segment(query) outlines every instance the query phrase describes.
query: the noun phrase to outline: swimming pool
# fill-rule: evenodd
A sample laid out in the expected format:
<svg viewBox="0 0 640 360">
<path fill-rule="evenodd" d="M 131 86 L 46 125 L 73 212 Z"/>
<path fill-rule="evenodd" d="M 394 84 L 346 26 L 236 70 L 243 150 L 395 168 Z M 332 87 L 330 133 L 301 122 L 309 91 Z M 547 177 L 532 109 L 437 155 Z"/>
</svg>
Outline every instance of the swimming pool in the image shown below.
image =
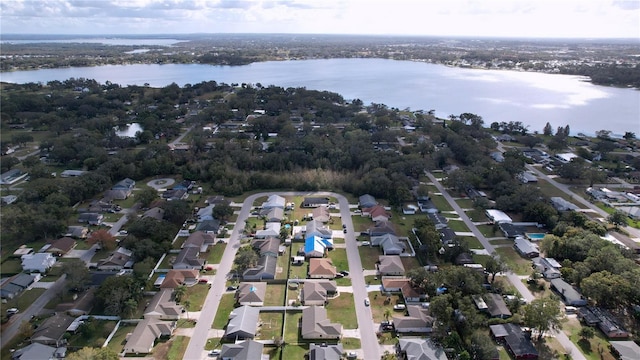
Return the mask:
<svg viewBox="0 0 640 360">
<path fill-rule="evenodd" d="M 543 239 L 546 234 L 544 233 L 526 233 L 526 236 L 529 240 L 534 241 L 539 241 Z"/>
</svg>

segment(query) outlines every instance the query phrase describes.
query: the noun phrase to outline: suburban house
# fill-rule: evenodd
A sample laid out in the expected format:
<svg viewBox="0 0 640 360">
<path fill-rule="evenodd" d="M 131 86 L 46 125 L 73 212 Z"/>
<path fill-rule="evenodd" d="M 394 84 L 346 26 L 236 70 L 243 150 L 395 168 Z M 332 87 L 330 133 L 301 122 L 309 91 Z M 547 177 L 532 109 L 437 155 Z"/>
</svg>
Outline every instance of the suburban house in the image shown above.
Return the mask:
<svg viewBox="0 0 640 360">
<path fill-rule="evenodd" d="M 266 221 L 269 222 L 281 222 L 284 217 L 284 210 L 281 208 L 276 208 L 270 208 L 266 209 L 266 213 L 263 215 Z"/>
<path fill-rule="evenodd" d="M 313 305 L 303 309 L 302 314 L 301 334 L 303 339 L 339 339 L 342 335 L 342 325 L 338 323 L 331 323 L 329 319 L 327 318 L 326 309 L 323 307 Z"/>
<path fill-rule="evenodd" d="M 490 331 L 492 336 L 498 343 L 503 344 L 509 353 L 517 360 L 524 359 L 538 359 L 538 352 L 532 343 L 528 334 L 523 331 L 518 325 L 510 323 L 504 324 L 490 325 Z"/>
<path fill-rule="evenodd" d="M 197 222 L 201 222 L 214 219 L 212 213 L 214 207 L 215 207 L 214 203 L 209 205 L 203 208 L 198 209 L 197 213 L 196 211 L 196 216 Z"/>
<path fill-rule="evenodd" d="M 568 201 L 561 197 L 551 197 L 550 200 L 552 207 L 556 209 L 558 211 L 575 211 L 579 209 L 580 208 L 576 205 Z"/>
<path fill-rule="evenodd" d="M 319 258 L 324 257 L 327 250 L 333 248 L 333 242 L 329 239 L 322 238 L 318 236 L 313 235 L 311 236 L 307 236 L 305 240 L 304 251 L 305 257 L 310 258 Z"/>
<path fill-rule="evenodd" d="M 270 195 L 267 199 L 267 201 L 262 204 L 261 208 L 264 209 L 276 208 L 280 208 L 284 209 L 286 204 L 286 202 L 285 198 L 278 195 Z"/>
<path fill-rule="evenodd" d="M 406 303 L 419 303 L 428 300 L 428 296 L 418 288 L 413 286 L 413 284 L 409 281 L 402 286 L 400 291 Z"/>
<path fill-rule="evenodd" d="M 395 315 L 392 317 L 393 321 L 393 325 L 396 332 L 401 334 L 418 333 L 430 333 L 432 330 L 434 319 L 429 314 L 428 310 L 419 305 L 408 305 L 406 308 L 409 315 L 408 316 L 400 315 Z"/>
<path fill-rule="evenodd" d="M 97 213 L 81 213 L 78 218 L 78 222 L 83 223 L 87 223 L 90 225 L 95 225 L 93 226 L 101 225 L 104 219 L 104 215 Z"/>
<path fill-rule="evenodd" d="M 33 272 L 46 273 L 56 262 L 56 258 L 50 253 L 33 253 L 27 254 L 21 256 L 22 263 L 21 263 L 23 271 L 28 272 Z"/>
<path fill-rule="evenodd" d="M 176 258 L 172 266 L 173 269 L 195 269 L 200 270 L 205 266 L 206 260 L 199 258 L 201 247 L 186 246 L 188 247 L 183 247 L 176 257 Z"/>
<path fill-rule="evenodd" d="M 488 308 L 487 310 L 492 318 L 498 318 L 505 319 L 512 316 L 512 314 L 506 304 L 501 295 L 493 293 L 488 293 L 484 295 L 484 299 Z"/>
<path fill-rule="evenodd" d="M 217 196 L 212 196 L 208 197 L 205 201 L 205 204 L 210 205 L 224 204 L 228 204 L 228 201 L 225 200 L 224 196 L 220 195 L 215 195 Z"/>
<path fill-rule="evenodd" d="M 80 170 L 76 170 L 68 169 L 70 170 L 65 170 L 60 173 L 60 177 L 65 178 L 74 177 L 78 177 L 83 175 L 88 172 L 86 171 Z"/>
<path fill-rule="evenodd" d="M 448 225 L 448 219 L 445 217 L 437 213 L 428 213 L 427 216 L 432 222 L 435 226 L 436 230 L 442 229 L 447 227 Z"/>
<path fill-rule="evenodd" d="M 0 204 L 3 205 L 9 205 L 17 201 L 18 197 L 15 195 L 8 195 L 0 197 Z"/>
<path fill-rule="evenodd" d="M 114 185 L 112 186 L 111 190 L 117 190 L 124 191 L 128 194 L 125 196 L 129 197 L 135 187 L 135 181 L 129 178 L 125 178 Z"/>
<path fill-rule="evenodd" d="M 159 207 L 153 207 L 143 213 L 142 218 L 151 218 L 159 221 L 163 220 L 165 212 L 165 210 Z"/>
<path fill-rule="evenodd" d="M 0 175 L 0 184 L 5 185 L 11 185 L 27 177 L 28 173 L 21 171 L 23 170 L 17 169 L 12 169 Z"/>
<path fill-rule="evenodd" d="M 259 257 L 258 263 L 256 267 L 245 270 L 242 276 L 244 280 L 253 281 L 259 281 L 266 280 L 275 279 L 276 273 L 277 257 L 267 255 Z"/>
<path fill-rule="evenodd" d="M 533 265 L 536 270 L 542 274 L 545 279 L 554 279 L 562 277 L 560 270 L 559 270 L 562 266 L 553 258 L 538 257 L 533 259 Z"/>
<path fill-rule="evenodd" d="M 374 197 L 368 194 L 365 194 L 359 197 L 359 207 L 362 209 L 366 208 L 370 208 L 378 204 Z"/>
<path fill-rule="evenodd" d="M 404 243 L 400 241 L 398 237 L 393 234 L 382 234 L 384 235 L 373 236 L 372 234 L 370 242 L 371 246 L 379 246 L 382 250 L 384 255 L 399 255 L 405 252 L 405 247 Z"/>
<path fill-rule="evenodd" d="M 127 337 L 123 352 L 125 354 L 146 354 L 151 353 L 156 341 L 161 338 L 170 338 L 176 328 L 176 322 L 172 321 L 163 321 L 153 318 L 147 318 L 139 322 L 132 333 Z"/>
<path fill-rule="evenodd" d="M 184 311 L 183 307 L 172 300 L 173 294 L 173 289 L 169 288 L 159 290 L 146 307 L 143 316 L 146 319 L 173 320 L 178 320 Z"/>
<path fill-rule="evenodd" d="M 308 360 L 339 360 L 343 359 L 342 355 L 344 351 L 342 344 L 335 344 L 335 345 L 324 343 L 319 344 L 311 343 L 310 346 L 310 350 L 308 356 Z"/>
<path fill-rule="evenodd" d="M 508 215 L 503 212 L 499 210 L 493 209 L 489 209 L 485 211 L 486 215 L 492 223 L 498 223 L 507 222 L 511 224 L 512 220 Z"/>
<path fill-rule="evenodd" d="M 65 313 L 56 313 L 56 314 L 48 318 L 39 326 L 35 329 L 31 338 L 31 342 L 34 343 L 59 347 L 66 341 L 63 337 L 69 327 L 75 318 L 70 316 Z"/>
<path fill-rule="evenodd" d="M 253 339 L 256 334 L 259 322 L 259 316 L 260 310 L 258 307 L 248 306 L 242 306 L 234 309 L 229 315 L 229 321 L 225 331 L 224 337 L 228 339 Z"/>
<path fill-rule="evenodd" d="M 306 208 L 314 208 L 322 206 L 328 206 L 329 204 L 329 198 L 313 197 L 304 197 L 302 204 L 301 202 L 301 207 Z"/>
<path fill-rule="evenodd" d="M 307 222 L 305 229 L 305 237 L 307 238 L 310 236 L 316 236 L 325 239 L 331 239 L 333 233 L 331 229 L 327 228 L 323 223 L 314 219 L 315 220 Z"/>
<path fill-rule="evenodd" d="M 613 351 L 618 357 L 618 359 L 623 360 L 636 360 L 639 358 L 638 354 L 640 354 L 640 346 L 633 341 L 610 341 L 609 343 Z"/>
<path fill-rule="evenodd" d="M 172 189 L 169 189 L 161 193 L 161 197 L 167 201 L 171 201 L 184 200 L 188 198 L 188 191 L 180 189 L 174 189 L 176 188 Z"/>
<path fill-rule="evenodd" d="M 20 293 L 29 287 L 35 280 L 35 276 L 24 273 L 20 273 L 3 282 L 0 288 L 0 298 L 5 299 L 12 299 Z"/>
<path fill-rule="evenodd" d="M 474 261 L 471 254 L 467 252 L 462 252 L 455 258 L 454 263 L 457 265 L 465 265 L 474 263 Z"/>
<path fill-rule="evenodd" d="M 165 276 L 164 280 L 160 286 L 161 289 L 174 289 L 182 285 L 187 286 L 192 286 L 198 283 L 199 275 L 200 274 L 198 270 L 188 269 L 172 269 L 167 272 Z"/>
<path fill-rule="evenodd" d="M 398 293 L 401 292 L 403 287 L 408 284 L 410 285 L 410 281 L 408 278 L 390 277 L 382 277 L 382 286 L 381 288 L 382 292 Z"/>
<path fill-rule="evenodd" d="M 11 360 L 44 360 L 63 359 L 66 355 L 66 347 L 60 347 L 58 348 L 38 343 L 32 343 L 22 348 L 17 350 L 11 354 Z"/>
<path fill-rule="evenodd" d="M 442 244 L 445 245 L 449 246 L 453 246 L 456 236 L 455 231 L 447 227 L 441 229 L 439 229 L 440 239 Z"/>
<path fill-rule="evenodd" d="M 221 226 L 220 220 L 212 219 L 210 220 L 204 220 L 200 222 L 197 223 L 196 228 L 195 227 L 196 232 L 202 232 L 206 234 L 214 235 L 219 233 Z"/>
<path fill-rule="evenodd" d="M 523 171 L 516 176 L 518 180 L 519 180 L 523 183 L 533 183 L 538 182 L 538 177 L 537 179 L 536 175 L 531 172 L 527 171 Z"/>
<path fill-rule="evenodd" d="M 303 284 L 302 293 L 302 297 L 301 301 L 303 305 L 313 305 L 324 306 L 328 301 L 328 296 L 334 296 L 337 292 L 337 286 L 335 281 L 323 280 L 306 280 Z"/>
<path fill-rule="evenodd" d="M 87 227 L 81 226 L 68 226 L 65 236 L 81 239 L 87 238 L 88 234 L 89 234 L 89 230 Z"/>
<path fill-rule="evenodd" d="M 494 152 L 492 152 L 489 154 L 492 159 L 497 162 L 500 163 L 504 162 L 505 159 L 502 153 L 498 151 Z"/>
<path fill-rule="evenodd" d="M 557 278 L 550 280 L 551 289 L 556 291 L 566 305 L 570 306 L 574 306 L 578 307 L 587 305 L 587 301 L 578 290 L 561 278 Z"/>
<path fill-rule="evenodd" d="M 439 211 L 438 209 L 428 196 L 423 196 L 425 197 L 418 197 L 417 201 L 420 212 L 425 213 L 438 213 Z"/>
<path fill-rule="evenodd" d="M 267 238 L 256 239 L 252 240 L 251 245 L 254 249 L 258 251 L 259 256 L 271 256 L 275 257 L 279 256 L 280 248 L 280 239 L 275 237 L 271 237 Z"/>
<path fill-rule="evenodd" d="M 212 234 L 200 231 L 196 231 L 189 236 L 185 241 L 182 246 L 183 250 L 185 248 L 191 247 L 199 249 L 199 252 L 206 252 L 208 249 L 208 247 L 214 245 L 216 240 L 216 236 Z"/>
<path fill-rule="evenodd" d="M 70 251 L 76 246 L 76 242 L 73 238 L 69 237 L 63 237 L 58 239 L 51 242 L 50 245 L 46 250 L 46 252 L 51 253 L 57 256 L 61 256 L 66 254 Z"/>
<path fill-rule="evenodd" d="M 106 258 L 99 261 L 98 260 L 97 267 L 100 270 L 120 270 L 124 268 L 132 268 L 133 264 L 132 256 L 133 252 L 122 247 L 118 247 L 117 249 Z"/>
<path fill-rule="evenodd" d="M 434 344 L 430 339 L 410 338 L 401 338 L 397 344 L 397 352 L 401 355 L 403 359 L 422 360 L 447 360 L 447 357 L 442 347 Z"/>
<path fill-rule="evenodd" d="M 396 235 L 396 233 L 392 223 L 388 222 L 381 222 L 377 223 L 368 229 L 368 233 L 372 238 L 375 237 L 387 235 Z"/>
<path fill-rule="evenodd" d="M 257 239 L 261 238 L 274 237 L 278 237 L 280 236 L 281 224 L 280 222 L 268 222 L 265 224 L 265 228 L 261 230 L 257 230 L 254 237 Z"/>
<path fill-rule="evenodd" d="M 627 338 L 629 334 L 608 311 L 597 307 L 588 307 L 579 309 L 578 315 L 584 323 L 590 326 L 597 326 L 609 338 Z"/>
<path fill-rule="evenodd" d="M 263 282 L 244 282 L 240 283 L 239 287 L 235 295 L 236 303 L 242 306 L 263 306 L 266 294 L 266 290 L 267 284 Z"/>
<path fill-rule="evenodd" d="M 391 214 L 381 205 L 375 205 L 374 207 L 368 208 L 364 208 L 362 211 L 362 216 L 367 216 L 371 218 L 371 220 L 377 223 L 380 222 L 387 222 L 391 218 Z"/>
<path fill-rule="evenodd" d="M 524 257 L 531 258 L 539 257 L 539 251 L 537 247 L 532 243 L 528 240 L 522 237 L 517 237 L 514 241 L 514 247 L 517 252 Z"/>
<path fill-rule="evenodd" d="M 268 360 L 269 355 L 262 354 L 264 345 L 262 343 L 252 340 L 244 340 L 246 341 L 237 342 L 233 344 L 223 344 L 219 358 L 222 360 Z"/>
<path fill-rule="evenodd" d="M 123 200 L 127 199 L 130 195 L 130 191 L 124 190 L 115 190 L 111 189 L 106 191 L 105 190 L 103 198 L 109 200 L 107 201 L 118 200 Z"/>
<path fill-rule="evenodd" d="M 321 206 L 313 209 L 312 214 L 314 221 L 322 223 L 327 223 L 331 218 L 329 209 L 325 206 Z"/>
<path fill-rule="evenodd" d="M 378 271 L 380 275 L 385 276 L 401 276 L 405 274 L 405 269 L 400 256 L 395 255 L 391 256 L 387 255 L 383 255 L 379 257 Z"/>
<path fill-rule="evenodd" d="M 312 279 L 332 279 L 336 277 L 337 270 L 335 266 L 333 266 L 331 259 L 327 258 L 309 258 L 309 264 L 308 277 Z"/>
</svg>

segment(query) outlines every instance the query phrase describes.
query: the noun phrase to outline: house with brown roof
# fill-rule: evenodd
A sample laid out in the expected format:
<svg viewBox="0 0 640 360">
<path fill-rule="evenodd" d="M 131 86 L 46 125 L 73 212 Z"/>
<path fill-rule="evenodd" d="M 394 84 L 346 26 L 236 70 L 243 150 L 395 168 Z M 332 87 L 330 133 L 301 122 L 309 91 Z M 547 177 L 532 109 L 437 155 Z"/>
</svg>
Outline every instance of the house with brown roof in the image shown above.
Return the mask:
<svg viewBox="0 0 640 360">
<path fill-rule="evenodd" d="M 191 247 L 198 248 L 200 252 L 206 252 L 209 246 L 213 246 L 216 240 L 216 236 L 213 234 L 200 231 L 196 231 L 189 236 L 182 245 L 182 249 Z"/>
<path fill-rule="evenodd" d="M 394 255 L 379 255 L 378 270 L 379 274 L 383 276 L 401 276 L 405 274 L 405 269 L 400 256 Z"/>
<path fill-rule="evenodd" d="M 338 323 L 331 323 L 327 316 L 326 310 L 324 307 L 316 306 L 310 306 L 302 310 L 302 315 L 301 334 L 303 339 L 339 339 L 342 335 L 342 325 Z"/>
<path fill-rule="evenodd" d="M 59 256 L 66 254 L 70 251 L 76 246 L 76 242 L 72 237 L 64 237 L 60 238 L 51 242 L 49 247 L 47 248 L 46 252 Z"/>
<path fill-rule="evenodd" d="M 313 209 L 312 214 L 314 220 L 323 223 L 327 223 L 330 219 L 331 218 L 329 210 L 327 206 L 321 206 Z"/>
<path fill-rule="evenodd" d="M 172 321 L 160 321 L 162 320 L 148 318 L 140 321 L 132 333 L 127 337 L 123 352 L 125 354 L 146 354 L 151 353 L 156 341 L 161 338 L 170 338 L 176 328 L 176 322 Z"/>
<path fill-rule="evenodd" d="M 164 280 L 160 286 L 160 288 L 165 289 L 165 288 L 174 289 L 182 285 L 189 286 L 193 286 L 198 282 L 199 276 L 199 271 L 191 269 L 172 269 L 166 273 Z"/>
<path fill-rule="evenodd" d="M 239 287 L 235 295 L 236 303 L 242 306 L 246 305 L 249 306 L 263 306 L 266 294 L 266 290 L 267 284 L 264 282 L 244 282 L 240 283 Z"/>
<path fill-rule="evenodd" d="M 362 212 L 363 216 L 370 216 L 371 220 L 377 223 L 380 222 L 387 222 L 391 218 L 391 214 L 381 205 L 376 205 L 370 208 L 365 208 Z"/>
<path fill-rule="evenodd" d="M 101 260 L 97 262 L 97 268 L 104 271 L 109 270 L 120 270 L 124 268 L 131 268 L 133 265 L 132 255 L 133 255 L 132 251 L 126 249 L 122 247 L 119 247 L 112 253 L 106 258 Z"/>
<path fill-rule="evenodd" d="M 385 292 L 397 293 L 401 292 L 404 286 L 410 283 L 410 281 L 408 278 L 400 277 L 382 277 L 382 291 Z"/>
<path fill-rule="evenodd" d="M 305 280 L 303 284 L 302 293 L 302 298 L 301 300 L 303 305 L 313 305 L 324 306 L 328 301 L 328 297 L 337 294 L 337 286 L 335 281 L 323 280 Z"/>
<path fill-rule="evenodd" d="M 337 271 L 336 267 L 332 263 L 331 259 L 327 258 L 309 258 L 309 264 L 308 277 L 312 279 L 331 279 L 335 278 Z"/>
<path fill-rule="evenodd" d="M 408 305 L 407 308 L 408 316 L 398 315 L 392 316 L 395 331 L 402 334 L 413 333 L 430 333 L 432 330 L 434 319 L 429 314 L 428 310 L 418 305 Z"/>
<path fill-rule="evenodd" d="M 428 298 L 428 296 L 418 288 L 413 286 L 413 284 L 409 281 L 403 285 L 401 289 L 401 293 L 406 303 L 416 303 L 426 301 Z"/>
<path fill-rule="evenodd" d="M 178 320 L 180 316 L 184 311 L 184 308 L 173 300 L 173 289 L 167 289 L 161 289 L 153 298 L 144 310 L 143 317 L 147 319 L 174 320 Z"/>
</svg>

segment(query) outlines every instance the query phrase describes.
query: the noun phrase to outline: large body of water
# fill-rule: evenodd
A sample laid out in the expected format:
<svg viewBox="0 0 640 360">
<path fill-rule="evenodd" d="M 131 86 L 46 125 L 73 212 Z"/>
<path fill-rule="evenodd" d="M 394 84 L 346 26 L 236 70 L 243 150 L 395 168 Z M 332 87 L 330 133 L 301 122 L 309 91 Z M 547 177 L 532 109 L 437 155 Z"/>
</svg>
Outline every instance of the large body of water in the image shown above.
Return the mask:
<svg viewBox="0 0 640 360">
<path fill-rule="evenodd" d="M 520 121 L 529 126 L 530 131 L 541 131 L 548 121 L 553 127 L 570 125 L 572 135 L 581 132 L 591 135 L 600 130 L 609 130 L 618 135 L 630 130 L 640 136 L 640 91 L 636 90 L 592 85 L 582 77 L 539 73 L 455 68 L 418 62 L 377 59 L 329 59 L 318 60 L 263 62 L 242 66 L 216 66 L 193 64 L 142 65 L 121 65 L 38 70 L 0 73 L 0 81 L 15 83 L 44 82 L 82 77 L 96 80 L 101 83 L 109 81 L 123 85 L 150 85 L 158 88 L 175 82 L 179 86 L 213 80 L 226 83 L 260 83 L 264 86 L 299 87 L 336 92 L 348 99 L 360 99 L 366 104 L 374 102 L 401 109 L 434 110 L 439 117 L 469 112 L 483 116 L 486 126 L 494 122 Z"/>
</svg>

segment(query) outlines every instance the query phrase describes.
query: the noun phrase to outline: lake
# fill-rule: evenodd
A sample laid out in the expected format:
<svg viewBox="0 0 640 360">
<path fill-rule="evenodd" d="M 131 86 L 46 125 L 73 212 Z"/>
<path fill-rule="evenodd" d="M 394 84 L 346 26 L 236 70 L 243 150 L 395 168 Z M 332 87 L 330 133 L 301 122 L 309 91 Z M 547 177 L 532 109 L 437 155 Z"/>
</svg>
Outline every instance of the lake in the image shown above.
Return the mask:
<svg viewBox="0 0 640 360">
<path fill-rule="evenodd" d="M 195 64 L 137 65 L 117 65 L 10 72 L 0 73 L 0 80 L 13 83 L 44 82 L 84 77 L 103 83 L 109 81 L 123 85 L 142 85 L 146 83 L 155 87 L 162 87 L 174 82 L 180 86 L 213 80 L 226 83 L 260 83 L 264 86 L 300 87 L 336 92 L 348 99 L 361 99 L 365 104 L 382 103 L 395 108 L 427 111 L 433 109 L 439 117 L 469 112 L 483 116 L 486 126 L 494 122 L 520 121 L 529 126 L 529 131 L 541 131 L 548 121 L 553 127 L 570 125 L 572 135 L 582 132 L 592 136 L 598 130 L 607 129 L 618 135 L 630 130 L 640 136 L 640 90 L 592 85 L 582 77 L 541 73 L 457 68 L 419 62 L 378 59 L 329 59 L 322 60 L 279 61 L 255 63 L 244 66 L 216 66 Z"/>
</svg>

